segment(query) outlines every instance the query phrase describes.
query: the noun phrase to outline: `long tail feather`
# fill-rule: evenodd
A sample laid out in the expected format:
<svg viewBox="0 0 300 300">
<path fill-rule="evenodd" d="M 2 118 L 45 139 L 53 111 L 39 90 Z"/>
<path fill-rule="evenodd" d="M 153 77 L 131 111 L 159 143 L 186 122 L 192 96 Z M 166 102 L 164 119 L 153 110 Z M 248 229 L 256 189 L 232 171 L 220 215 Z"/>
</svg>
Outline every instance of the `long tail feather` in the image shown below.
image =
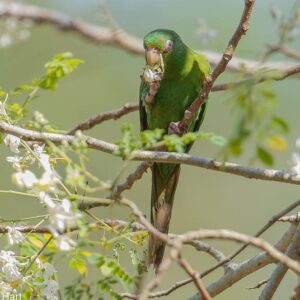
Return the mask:
<svg viewBox="0 0 300 300">
<path fill-rule="evenodd" d="M 152 181 L 151 204 L 151 223 L 160 231 L 164 233 L 168 233 L 172 210 L 174 198 L 180 172 L 180 165 L 174 167 L 174 170 L 172 170 L 171 174 L 165 181 L 162 177 L 160 168 L 159 164 L 154 164 L 152 168 Z M 151 234 L 149 241 L 149 264 L 153 264 L 155 269 L 157 269 L 161 262 L 163 257 L 165 248 L 165 244 L 159 239 Z"/>
</svg>

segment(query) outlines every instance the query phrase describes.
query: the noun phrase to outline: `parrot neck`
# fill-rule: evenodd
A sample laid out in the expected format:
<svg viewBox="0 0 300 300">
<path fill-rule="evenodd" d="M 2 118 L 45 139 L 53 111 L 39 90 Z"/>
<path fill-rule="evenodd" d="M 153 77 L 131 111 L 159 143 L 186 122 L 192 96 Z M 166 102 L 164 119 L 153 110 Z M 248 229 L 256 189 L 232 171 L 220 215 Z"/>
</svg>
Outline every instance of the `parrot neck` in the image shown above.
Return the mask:
<svg viewBox="0 0 300 300">
<path fill-rule="evenodd" d="M 191 51 L 189 51 L 188 47 L 182 43 L 176 50 L 175 48 L 173 53 L 167 54 L 164 58 L 164 73 L 163 78 L 166 79 L 181 79 L 187 76 L 193 67 L 194 59 Z"/>
</svg>

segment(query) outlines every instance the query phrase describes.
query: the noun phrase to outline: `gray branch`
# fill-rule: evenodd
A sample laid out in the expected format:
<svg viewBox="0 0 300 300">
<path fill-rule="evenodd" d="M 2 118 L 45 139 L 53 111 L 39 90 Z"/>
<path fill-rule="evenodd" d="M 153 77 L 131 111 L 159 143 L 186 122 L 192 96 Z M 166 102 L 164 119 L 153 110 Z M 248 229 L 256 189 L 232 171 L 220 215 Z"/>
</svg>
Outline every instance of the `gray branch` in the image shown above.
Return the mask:
<svg viewBox="0 0 300 300">
<path fill-rule="evenodd" d="M 279 263 L 275 269 L 263 290 L 259 298 L 259 300 L 271 300 L 282 280 L 288 270 L 287 266 Z M 293 239 L 288 248 L 285 254 L 291 258 L 299 261 L 299 258 L 297 250 L 298 250 L 300 239 L 300 227 L 299 225 Z"/>
<path fill-rule="evenodd" d="M 11 17 L 21 20 L 29 20 L 39 24 L 49 24 L 54 26 L 63 31 L 73 32 L 96 44 L 114 46 L 122 49 L 134 54 L 144 54 L 143 44 L 141 39 L 130 34 L 119 28 L 117 30 L 91 24 L 80 19 L 62 13 L 57 11 L 43 8 L 33 5 L 27 5 L 13 2 L 11 3 L 2 3 L 0 5 L 0 18 Z M 247 59 L 234 57 L 230 62 L 226 70 L 236 71 L 240 71 L 242 66 L 244 71 L 250 74 L 254 73 L 260 69 L 275 69 L 284 71 L 287 68 L 295 67 L 295 63 L 289 62 L 281 62 L 275 61 L 263 63 Z M 209 50 L 200 50 L 208 59 L 211 65 L 217 65 L 222 55 L 221 53 L 216 52 Z"/>
<path fill-rule="evenodd" d="M 242 263 L 236 265 L 235 268 L 227 272 L 221 277 L 213 283 L 207 287 L 207 290 L 212 297 L 216 296 L 234 284 L 250 274 L 272 263 L 277 261 L 266 253 L 264 252 Z M 281 252 L 285 252 L 291 241 L 296 231 L 297 227 L 295 225 L 291 225 L 288 229 L 277 243 L 276 242 L 275 248 Z M 201 296 L 198 293 L 188 299 L 189 300 L 203 300 Z"/>
<path fill-rule="evenodd" d="M 137 151 L 132 152 L 131 159 L 137 161 L 169 163 L 189 165 L 207 169 L 236 175 L 252 179 L 253 178 L 261 180 L 272 181 L 300 185 L 300 176 L 285 171 L 272 169 L 267 169 L 244 166 L 234 163 L 228 162 L 224 162 L 209 158 L 195 156 L 183 153 L 135 150 Z M 70 135 L 58 134 L 43 132 L 39 132 L 25 129 L 0 121 L 0 131 L 14 135 L 28 141 L 36 141 L 45 142 L 50 141 L 56 144 L 61 144 L 63 141 L 71 143 L 74 141 L 74 136 Z M 107 142 L 91 137 L 86 136 L 86 142 L 89 148 L 112 154 L 118 149 L 116 145 L 111 143 Z"/>
</svg>

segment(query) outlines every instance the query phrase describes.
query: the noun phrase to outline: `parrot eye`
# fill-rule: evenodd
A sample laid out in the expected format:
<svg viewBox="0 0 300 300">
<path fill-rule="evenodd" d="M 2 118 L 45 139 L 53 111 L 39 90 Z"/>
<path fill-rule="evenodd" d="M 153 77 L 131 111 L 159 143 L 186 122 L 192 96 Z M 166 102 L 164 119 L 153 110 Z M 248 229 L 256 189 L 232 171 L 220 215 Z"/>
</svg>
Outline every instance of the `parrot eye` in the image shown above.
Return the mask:
<svg viewBox="0 0 300 300">
<path fill-rule="evenodd" d="M 155 47 L 153 47 L 152 50 L 154 53 L 159 53 L 159 49 Z"/>
<path fill-rule="evenodd" d="M 170 52 L 172 50 L 174 42 L 171 40 L 167 40 L 166 44 L 165 45 L 165 50 L 164 48 L 165 52 Z"/>
</svg>

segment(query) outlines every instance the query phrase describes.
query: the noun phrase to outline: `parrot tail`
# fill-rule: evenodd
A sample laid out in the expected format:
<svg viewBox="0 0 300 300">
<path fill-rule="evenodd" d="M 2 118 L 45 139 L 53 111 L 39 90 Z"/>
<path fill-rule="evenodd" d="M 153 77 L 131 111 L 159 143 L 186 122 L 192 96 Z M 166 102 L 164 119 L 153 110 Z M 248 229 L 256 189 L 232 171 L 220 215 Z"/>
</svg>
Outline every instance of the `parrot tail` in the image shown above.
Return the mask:
<svg viewBox="0 0 300 300">
<path fill-rule="evenodd" d="M 176 165 L 178 166 L 164 164 L 164 165 L 155 163 L 152 168 L 152 180 L 151 203 L 151 222 L 160 232 L 164 233 L 168 233 L 171 216 L 174 197 L 177 185 L 180 172 L 180 165 Z M 163 258 L 165 248 L 165 244 L 158 238 L 153 235 L 150 235 L 149 242 L 149 264 L 153 264 L 155 269 L 157 270 Z M 163 168 L 169 168 L 171 172 L 166 181 L 162 177 L 161 170 Z"/>
</svg>

